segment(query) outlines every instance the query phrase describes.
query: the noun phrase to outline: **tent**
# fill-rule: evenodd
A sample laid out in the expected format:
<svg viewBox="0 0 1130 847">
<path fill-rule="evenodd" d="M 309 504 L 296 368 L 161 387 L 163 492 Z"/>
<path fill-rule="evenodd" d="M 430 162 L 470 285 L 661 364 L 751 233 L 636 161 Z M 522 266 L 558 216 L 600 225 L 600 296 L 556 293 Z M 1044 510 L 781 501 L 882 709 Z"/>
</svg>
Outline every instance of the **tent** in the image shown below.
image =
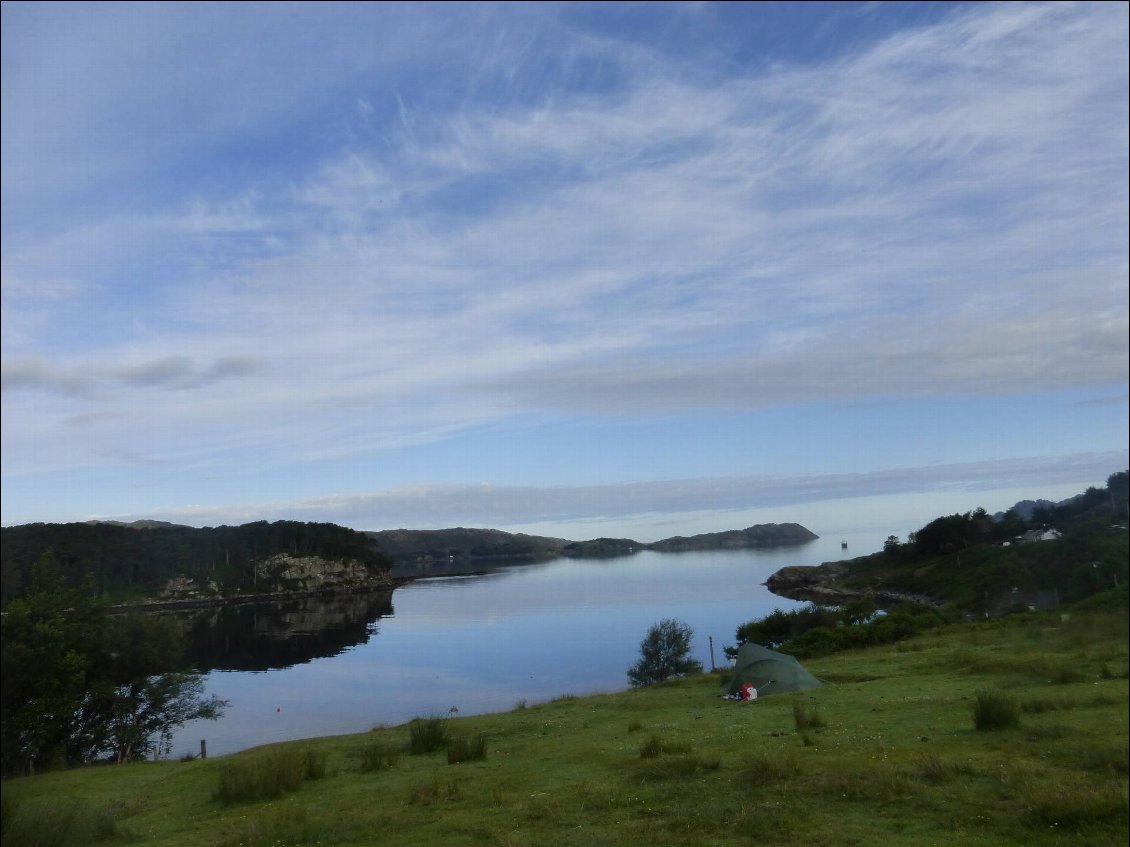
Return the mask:
<svg viewBox="0 0 1130 847">
<path fill-rule="evenodd" d="M 811 674 L 792 656 L 777 652 L 754 643 L 745 643 L 740 646 L 737 656 L 728 693 L 730 697 L 740 696 L 743 683 L 752 683 L 760 696 L 778 693 L 803 691 L 823 686 L 822 682 Z"/>
</svg>

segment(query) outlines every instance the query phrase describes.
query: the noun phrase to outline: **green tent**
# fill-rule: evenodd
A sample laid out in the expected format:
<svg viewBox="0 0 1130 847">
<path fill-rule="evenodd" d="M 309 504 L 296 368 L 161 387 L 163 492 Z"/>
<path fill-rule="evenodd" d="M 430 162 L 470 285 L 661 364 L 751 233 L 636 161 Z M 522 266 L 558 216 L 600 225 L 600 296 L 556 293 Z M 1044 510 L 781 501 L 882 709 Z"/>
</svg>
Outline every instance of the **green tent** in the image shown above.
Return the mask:
<svg viewBox="0 0 1130 847">
<path fill-rule="evenodd" d="M 824 684 L 811 674 L 792 656 L 777 652 L 754 643 L 744 643 L 739 648 L 728 693 L 731 697 L 740 696 L 743 684 L 750 683 L 756 688 L 758 696 L 780 693 L 802 691 L 820 687 Z"/>
</svg>

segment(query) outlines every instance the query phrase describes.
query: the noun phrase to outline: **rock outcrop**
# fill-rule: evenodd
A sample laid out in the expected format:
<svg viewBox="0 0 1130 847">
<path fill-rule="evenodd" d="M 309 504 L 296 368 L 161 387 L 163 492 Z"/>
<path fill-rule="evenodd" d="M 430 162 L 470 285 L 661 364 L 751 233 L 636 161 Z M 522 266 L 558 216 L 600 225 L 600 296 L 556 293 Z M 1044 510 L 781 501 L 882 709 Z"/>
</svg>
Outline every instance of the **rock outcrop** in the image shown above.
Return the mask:
<svg viewBox="0 0 1130 847">
<path fill-rule="evenodd" d="M 810 602 L 824 606 L 838 606 L 868 597 L 872 598 L 879 605 L 911 602 L 923 605 L 940 605 L 935 599 L 926 596 L 911 594 L 872 587 L 847 587 L 843 582 L 848 572 L 847 564 L 840 562 L 830 562 L 817 566 L 789 566 L 781 569 L 770 576 L 765 583 L 770 592 L 779 596 L 802 602 Z"/>
</svg>

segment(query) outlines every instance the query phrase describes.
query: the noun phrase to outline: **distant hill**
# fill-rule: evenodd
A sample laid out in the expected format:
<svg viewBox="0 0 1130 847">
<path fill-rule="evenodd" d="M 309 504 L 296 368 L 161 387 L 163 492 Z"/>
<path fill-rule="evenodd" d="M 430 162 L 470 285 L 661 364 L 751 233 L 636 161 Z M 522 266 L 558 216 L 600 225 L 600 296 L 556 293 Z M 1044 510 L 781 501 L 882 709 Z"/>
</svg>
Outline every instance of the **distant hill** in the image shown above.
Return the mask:
<svg viewBox="0 0 1130 847">
<path fill-rule="evenodd" d="M 124 522 L 113 520 L 99 520 L 96 519 L 83 522 L 87 525 L 100 525 L 119 526 L 134 529 L 178 528 L 190 528 L 183 525 L 174 524 L 166 521 L 150 520 L 139 520 L 131 522 Z"/>
<path fill-rule="evenodd" d="M 695 535 L 690 537 L 675 536 L 646 546 L 649 549 L 667 552 L 698 551 L 704 550 L 737 549 L 786 546 L 806 543 L 820 537 L 795 522 L 783 524 L 765 524 L 752 526 L 745 529 Z"/>
<path fill-rule="evenodd" d="M 413 530 L 403 529 L 363 532 L 380 552 L 396 561 L 440 561 L 450 559 L 523 559 L 532 560 L 556 557 L 569 542 L 565 539 L 510 533 L 493 529 L 459 527 L 439 530 Z"/>
<path fill-rule="evenodd" d="M 788 546 L 815 540 L 819 537 L 798 523 L 756 525 L 745 529 L 683 537 L 678 536 L 651 543 L 644 543 L 625 538 L 601 538 L 584 541 L 570 541 L 559 538 L 514 534 L 492 529 L 391 530 L 366 532 L 380 551 L 397 562 L 431 563 L 447 560 L 536 560 L 565 556 L 577 558 L 593 558 L 631 554 L 643 550 L 670 552 Z"/>
</svg>

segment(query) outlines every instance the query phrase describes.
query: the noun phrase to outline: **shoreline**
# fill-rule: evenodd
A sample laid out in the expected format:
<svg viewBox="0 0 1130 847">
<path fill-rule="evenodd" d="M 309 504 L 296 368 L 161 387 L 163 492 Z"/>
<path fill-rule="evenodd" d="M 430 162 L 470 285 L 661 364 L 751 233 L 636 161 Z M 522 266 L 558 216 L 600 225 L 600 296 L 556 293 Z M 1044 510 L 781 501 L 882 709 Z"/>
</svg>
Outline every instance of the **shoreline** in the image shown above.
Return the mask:
<svg viewBox="0 0 1130 847">
<path fill-rule="evenodd" d="M 111 605 L 108 610 L 110 614 L 125 614 L 133 611 L 148 612 L 177 611 L 209 608 L 219 606 L 279 602 L 287 600 L 348 594 L 391 592 L 417 580 L 409 577 L 396 577 L 383 584 L 364 586 L 341 586 L 302 590 L 209 597 L 184 598 L 164 600 L 149 600 Z"/>
</svg>

